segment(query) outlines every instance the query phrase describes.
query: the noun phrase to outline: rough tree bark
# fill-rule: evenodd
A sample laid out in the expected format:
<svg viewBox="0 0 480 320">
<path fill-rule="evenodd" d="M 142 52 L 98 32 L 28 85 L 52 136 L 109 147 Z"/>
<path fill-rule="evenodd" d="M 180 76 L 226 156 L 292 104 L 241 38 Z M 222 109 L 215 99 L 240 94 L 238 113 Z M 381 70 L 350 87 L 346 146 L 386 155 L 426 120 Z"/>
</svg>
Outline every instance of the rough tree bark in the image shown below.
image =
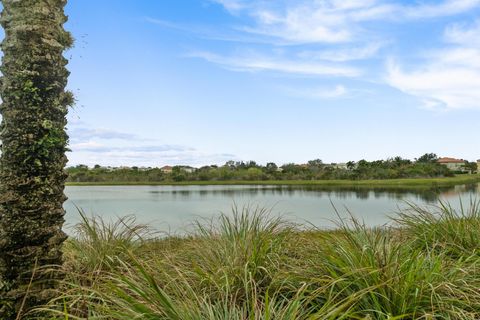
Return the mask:
<svg viewBox="0 0 480 320">
<path fill-rule="evenodd" d="M 62 28 L 67 19 L 64 13 L 65 0 L 2 0 L 3 10 L 0 20 L 5 32 L 5 38 L 1 46 L 4 53 L 1 70 L 3 74 L 0 84 L 2 122 L 0 128 L 1 151 L 0 166 L 0 319 L 14 319 L 23 311 L 46 302 L 52 295 L 55 284 L 62 274 L 57 270 L 45 267 L 62 264 L 61 245 L 67 237 L 61 228 L 64 222 L 63 202 L 67 199 L 64 194 L 66 155 L 68 137 L 65 130 L 67 109 L 73 102 L 72 94 L 65 90 L 69 73 L 66 68 L 67 61 L 63 56 L 63 51 L 72 45 L 72 37 Z"/>
</svg>

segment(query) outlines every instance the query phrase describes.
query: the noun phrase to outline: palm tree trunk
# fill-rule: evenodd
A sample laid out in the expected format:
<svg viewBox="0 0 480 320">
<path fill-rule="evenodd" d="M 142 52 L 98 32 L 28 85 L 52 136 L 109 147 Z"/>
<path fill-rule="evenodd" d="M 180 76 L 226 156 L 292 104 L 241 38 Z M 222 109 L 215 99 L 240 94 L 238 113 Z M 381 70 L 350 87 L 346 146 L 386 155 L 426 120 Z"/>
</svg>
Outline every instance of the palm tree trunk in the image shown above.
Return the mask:
<svg viewBox="0 0 480 320">
<path fill-rule="evenodd" d="M 62 28 L 67 19 L 64 13 L 65 0 L 2 0 L 3 10 L 0 21 L 5 31 L 5 38 L 1 46 L 4 53 L 1 70 L 3 74 L 0 84 L 2 122 L 0 128 L 1 149 L 0 168 L 0 319 L 14 319 L 23 311 L 48 301 L 61 274 L 45 266 L 62 265 L 61 245 L 67 237 L 61 228 L 64 222 L 63 202 L 67 199 L 64 194 L 66 155 L 68 137 L 65 131 L 67 110 L 73 102 L 72 93 L 65 91 L 69 73 L 66 68 L 67 61 L 63 56 L 64 50 L 72 45 L 72 37 Z"/>
</svg>

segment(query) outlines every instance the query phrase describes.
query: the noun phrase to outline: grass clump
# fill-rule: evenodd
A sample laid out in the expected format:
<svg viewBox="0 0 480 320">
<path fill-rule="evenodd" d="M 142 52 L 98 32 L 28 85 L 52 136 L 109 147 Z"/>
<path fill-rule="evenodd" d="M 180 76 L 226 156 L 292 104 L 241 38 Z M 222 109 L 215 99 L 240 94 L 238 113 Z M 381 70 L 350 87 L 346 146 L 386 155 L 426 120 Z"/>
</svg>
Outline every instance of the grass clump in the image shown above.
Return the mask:
<svg viewBox="0 0 480 320">
<path fill-rule="evenodd" d="M 445 263 L 444 255 L 431 252 L 424 252 L 413 247 L 406 243 L 398 242 L 393 231 L 386 229 L 369 229 L 355 221 L 353 226 L 343 226 L 339 231 L 324 234 L 322 240 L 316 247 L 317 252 L 301 270 L 305 277 L 303 281 L 312 283 L 313 287 L 329 285 L 331 292 L 335 292 L 333 299 L 340 301 L 350 301 L 351 305 L 349 312 L 361 318 L 382 319 L 427 319 L 433 317 L 449 319 L 457 313 L 456 309 L 469 310 L 471 302 L 465 299 L 464 287 L 457 287 L 458 283 L 465 275 L 460 266 Z M 324 302 L 332 299 L 332 295 L 323 297 Z"/>
<path fill-rule="evenodd" d="M 218 218 L 218 222 L 204 224 L 196 222 L 195 241 L 182 257 L 182 269 L 194 265 L 193 271 L 194 276 L 201 285 L 201 289 L 211 295 L 221 295 L 228 293 L 235 296 L 237 301 L 245 301 L 250 291 L 255 290 L 257 294 L 266 292 L 278 270 L 284 248 L 289 242 L 294 241 L 293 233 L 294 227 L 279 218 L 272 218 L 268 210 L 257 207 L 253 208 L 249 207 L 240 208 L 234 207 L 231 216 L 223 214 Z"/>
<path fill-rule="evenodd" d="M 474 255 L 480 255 L 480 202 L 472 199 L 467 207 L 461 204 L 458 210 L 453 208 L 450 204 L 443 202 L 435 206 L 424 207 L 413 204 L 409 204 L 408 208 L 400 212 L 394 219 L 401 228 L 404 236 L 410 238 L 414 246 L 425 251 L 434 250 L 445 254 L 453 259 L 465 258 Z"/>
<path fill-rule="evenodd" d="M 65 244 L 66 262 L 65 266 L 70 274 L 76 273 L 83 276 L 102 273 L 104 271 L 112 271 L 121 265 L 121 261 L 128 261 L 129 257 L 129 252 L 145 250 L 147 239 L 151 239 L 154 233 L 149 226 L 137 223 L 134 216 L 127 216 L 119 218 L 113 221 L 107 221 L 98 216 L 88 217 L 82 210 L 78 210 L 81 222 L 76 225 L 73 230 L 75 237 L 70 238 Z"/>
<path fill-rule="evenodd" d="M 197 222 L 193 231 L 186 236 L 157 238 L 146 228 L 124 219 L 108 224 L 97 218 L 88 219 L 83 215 L 75 238 L 68 241 L 67 252 L 68 266 L 76 265 L 64 283 L 58 298 L 41 310 L 48 313 L 50 318 L 87 319 L 260 320 L 333 319 L 480 319 L 480 284 L 479 261 L 475 241 L 480 235 L 478 205 L 473 201 L 469 208 L 457 213 L 449 206 L 444 205 L 431 212 L 414 206 L 396 216 L 397 226 L 388 228 L 369 228 L 355 219 L 341 225 L 335 230 L 306 230 L 275 216 L 268 210 L 256 207 L 234 208 L 231 214 L 222 214 L 216 220 Z"/>
<path fill-rule="evenodd" d="M 154 234 L 147 225 L 137 224 L 135 216 L 127 216 L 119 218 L 113 221 L 106 221 L 98 216 L 88 217 L 82 210 L 78 210 L 81 221 L 74 228 L 75 237 L 66 243 L 67 262 L 71 262 L 68 265 L 76 269 L 81 268 L 83 273 L 106 270 L 114 270 L 118 263 L 129 258 L 128 251 L 141 250 L 145 240 Z"/>
</svg>

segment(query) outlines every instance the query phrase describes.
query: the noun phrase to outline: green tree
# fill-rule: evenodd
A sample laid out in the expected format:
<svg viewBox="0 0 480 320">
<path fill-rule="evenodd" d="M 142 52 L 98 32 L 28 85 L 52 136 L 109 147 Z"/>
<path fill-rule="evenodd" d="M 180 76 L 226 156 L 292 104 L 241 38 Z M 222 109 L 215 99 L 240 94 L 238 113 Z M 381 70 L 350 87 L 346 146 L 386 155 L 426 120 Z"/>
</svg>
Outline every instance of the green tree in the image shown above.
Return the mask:
<svg viewBox="0 0 480 320">
<path fill-rule="evenodd" d="M 309 167 L 313 167 L 322 168 L 320 167 L 324 166 L 323 161 L 319 159 L 314 159 L 316 160 L 312 160 L 308 161 L 308 165 Z"/>
<path fill-rule="evenodd" d="M 278 168 L 278 167 L 274 162 L 270 162 L 268 163 L 267 163 L 265 168 L 268 174 L 269 173 L 271 174 L 277 172 Z"/>
<path fill-rule="evenodd" d="M 437 162 L 438 158 L 438 156 L 434 153 L 427 153 L 416 159 L 416 162 L 421 163 L 430 163 Z"/>
<path fill-rule="evenodd" d="M 354 161 L 348 161 L 346 164 L 348 170 L 353 170 L 355 168 L 356 164 Z"/>
<path fill-rule="evenodd" d="M 247 170 L 247 179 L 250 180 L 263 180 L 264 176 L 262 170 L 258 168 L 252 167 L 248 169 Z"/>
<path fill-rule="evenodd" d="M 65 0 L 2 0 L 3 10 L 0 20 L 5 32 L 5 38 L 1 45 L 4 55 L 2 59 L 0 91 L 2 101 L 0 111 L 3 116 L 0 133 L 1 145 L 0 177 L 0 319 L 22 319 L 22 311 L 44 303 L 52 297 L 54 286 L 62 273 L 41 267 L 62 264 L 61 245 L 67 237 L 61 228 L 64 222 L 63 203 L 66 199 L 64 192 L 66 154 L 68 137 L 65 131 L 68 106 L 73 104 L 73 95 L 65 90 L 69 73 L 66 68 L 67 62 L 63 55 L 65 49 L 73 45 L 72 36 L 62 28 L 67 19 L 64 13 Z"/>
<path fill-rule="evenodd" d="M 465 169 L 469 171 L 471 173 L 477 172 L 477 164 L 476 162 L 472 162 L 466 161 L 465 164 Z"/>
</svg>

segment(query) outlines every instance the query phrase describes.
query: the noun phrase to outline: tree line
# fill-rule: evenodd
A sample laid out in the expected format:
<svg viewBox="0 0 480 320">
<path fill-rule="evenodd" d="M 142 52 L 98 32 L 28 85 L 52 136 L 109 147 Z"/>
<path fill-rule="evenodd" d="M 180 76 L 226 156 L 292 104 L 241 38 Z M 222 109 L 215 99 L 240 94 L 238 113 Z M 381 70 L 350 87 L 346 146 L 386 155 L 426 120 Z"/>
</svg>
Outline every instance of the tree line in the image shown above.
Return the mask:
<svg viewBox="0 0 480 320">
<path fill-rule="evenodd" d="M 183 166 L 176 166 L 168 170 L 160 168 L 140 168 L 136 167 L 122 168 L 108 168 L 97 165 L 93 168 L 83 165 L 79 165 L 67 168 L 69 182 L 171 182 L 194 181 L 236 181 L 301 180 L 358 180 L 381 179 L 416 178 L 450 177 L 456 173 L 437 162 L 438 158 L 435 154 L 428 153 L 414 160 L 405 159 L 400 157 L 371 161 L 361 160 L 357 162 L 350 161 L 345 164 L 325 164 L 319 159 L 309 161 L 305 164 L 298 164 L 290 163 L 279 166 L 272 162 L 262 165 L 254 161 L 228 161 L 223 166 L 211 165 L 195 169 Z"/>
</svg>

